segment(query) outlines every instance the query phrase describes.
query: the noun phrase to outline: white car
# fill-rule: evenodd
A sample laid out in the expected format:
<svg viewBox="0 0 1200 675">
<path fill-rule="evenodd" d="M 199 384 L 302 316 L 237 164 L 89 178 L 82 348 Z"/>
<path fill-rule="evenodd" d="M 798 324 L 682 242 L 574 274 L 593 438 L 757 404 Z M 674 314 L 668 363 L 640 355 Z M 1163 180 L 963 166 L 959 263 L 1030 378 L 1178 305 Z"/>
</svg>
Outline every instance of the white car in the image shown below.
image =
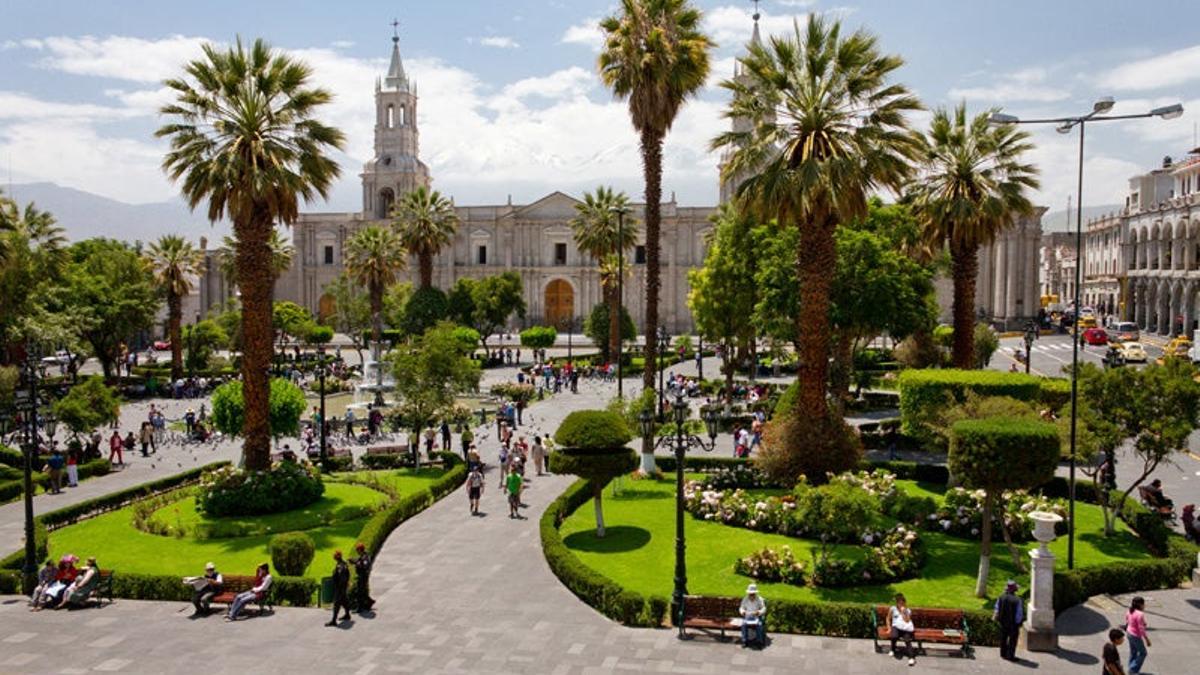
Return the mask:
<svg viewBox="0 0 1200 675">
<path fill-rule="evenodd" d="M 1133 362 L 1146 363 L 1148 358 L 1144 347 L 1138 342 L 1128 342 L 1118 343 L 1126 362 Z"/>
</svg>

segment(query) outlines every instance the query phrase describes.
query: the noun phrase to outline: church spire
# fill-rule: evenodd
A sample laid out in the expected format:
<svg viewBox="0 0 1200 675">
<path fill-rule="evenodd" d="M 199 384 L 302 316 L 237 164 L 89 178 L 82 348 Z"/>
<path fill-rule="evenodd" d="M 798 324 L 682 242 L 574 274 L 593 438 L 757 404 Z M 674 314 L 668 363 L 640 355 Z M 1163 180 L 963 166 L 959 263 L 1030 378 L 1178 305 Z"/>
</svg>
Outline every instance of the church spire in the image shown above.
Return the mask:
<svg viewBox="0 0 1200 675">
<path fill-rule="evenodd" d="M 394 33 L 392 38 L 393 46 L 389 68 L 384 83 L 388 89 L 407 91 L 409 87 L 409 83 L 403 67 L 399 46 L 398 28 L 399 22 L 395 19 L 392 23 Z"/>
<path fill-rule="evenodd" d="M 750 42 L 753 45 L 761 45 L 761 41 L 759 27 L 760 14 L 758 8 L 759 0 L 754 0 L 755 7 L 755 11 L 752 16 L 754 22 L 752 36 Z"/>
</svg>

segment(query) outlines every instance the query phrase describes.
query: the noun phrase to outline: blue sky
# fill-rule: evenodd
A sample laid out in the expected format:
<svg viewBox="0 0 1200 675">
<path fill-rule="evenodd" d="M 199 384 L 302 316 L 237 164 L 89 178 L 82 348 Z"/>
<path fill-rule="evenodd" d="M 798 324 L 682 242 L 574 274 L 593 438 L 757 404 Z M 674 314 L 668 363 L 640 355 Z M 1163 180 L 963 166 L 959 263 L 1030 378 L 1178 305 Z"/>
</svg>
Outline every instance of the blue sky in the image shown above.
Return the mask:
<svg viewBox="0 0 1200 675">
<path fill-rule="evenodd" d="M 227 2 L 98 2 L 5 0 L 4 21 L 0 23 L 0 172 L 10 167 L 14 181 L 48 180 L 133 203 L 166 200 L 176 193 L 158 168 L 163 146 L 152 137 L 164 96 L 159 84 L 206 42 L 261 36 L 311 62 L 318 80 L 338 95 L 325 116 L 350 136 L 341 180 L 330 202 L 306 210 L 354 211 L 359 208 L 358 172 L 370 153 L 374 77 L 386 68 L 393 17 L 398 17 L 405 65 L 420 89 L 421 155 L 431 167 L 436 186 L 463 204 L 531 201 L 557 188 L 574 193 L 606 182 L 639 196 L 641 181 L 636 142 L 623 105 L 612 100 L 596 79 L 597 18 L 612 11 L 616 3 L 605 0 L 458 0 L 454 2 Z M 1200 4 L 1193 0 L 1052 2 L 991 2 L 762 0 L 763 31 L 788 31 L 792 18 L 813 11 L 833 13 L 852 27 L 866 27 L 907 62 L 897 79 L 914 89 L 931 108 L 964 100 L 975 110 L 995 105 L 1025 116 L 1085 112 L 1097 96 L 1113 95 L 1119 113 L 1182 100 L 1188 112 L 1180 120 L 1115 123 L 1090 127 L 1085 204 L 1121 202 L 1128 176 L 1193 148 L 1195 122 L 1200 119 Z M 726 126 L 720 115 L 726 98 L 715 83 L 732 72 L 733 59 L 750 34 L 753 3 L 745 0 L 699 0 L 709 33 L 718 41 L 711 86 L 685 108 L 667 141 L 665 189 L 686 205 L 716 202 L 716 157 L 706 151 L 707 140 Z M 1074 190 L 1075 140 L 1047 129 L 1037 133 L 1034 160 L 1044 171 L 1039 202 L 1059 210 Z"/>
</svg>

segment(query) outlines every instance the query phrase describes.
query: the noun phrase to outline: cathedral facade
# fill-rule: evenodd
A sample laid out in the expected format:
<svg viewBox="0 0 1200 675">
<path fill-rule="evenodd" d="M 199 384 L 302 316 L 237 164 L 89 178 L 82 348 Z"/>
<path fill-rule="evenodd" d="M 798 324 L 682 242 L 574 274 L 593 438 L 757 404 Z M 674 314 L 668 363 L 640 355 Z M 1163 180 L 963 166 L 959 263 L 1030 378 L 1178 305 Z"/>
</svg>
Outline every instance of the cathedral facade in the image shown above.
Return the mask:
<svg viewBox="0 0 1200 675">
<path fill-rule="evenodd" d="M 577 248 L 569 221 L 575 217 L 577 198 L 555 191 L 529 204 L 454 205 L 460 222 L 454 240 L 434 260 L 434 285 L 446 291 L 460 278 L 489 276 L 513 270 L 519 274 L 525 287 L 526 318 L 511 327 L 542 324 L 581 331 L 583 320 L 602 299 L 597 262 Z M 404 194 L 420 186 L 430 186 L 430 169 L 420 160 L 417 86 L 405 74 L 398 43 L 395 37 L 388 74 L 375 86 L 374 156 L 362 167 L 362 211 L 350 213 L 303 213 L 292 228 L 294 256 L 290 270 L 277 282 L 276 298 L 296 302 L 319 316 L 333 311 L 333 299 L 324 289 L 343 272 L 344 245 L 357 230 L 370 224 L 388 225 L 392 205 Z M 674 334 L 694 330 L 687 304 L 687 270 L 703 264 L 706 236 L 715 207 L 682 207 L 673 201 L 662 203 L 662 281 L 660 320 Z M 644 317 L 645 241 L 640 235 L 637 247 L 626 256 L 625 305 L 640 329 Z M 626 219 L 632 223 L 642 223 L 644 204 L 633 203 Z M 415 281 L 418 266 L 413 258 L 400 280 Z"/>
</svg>

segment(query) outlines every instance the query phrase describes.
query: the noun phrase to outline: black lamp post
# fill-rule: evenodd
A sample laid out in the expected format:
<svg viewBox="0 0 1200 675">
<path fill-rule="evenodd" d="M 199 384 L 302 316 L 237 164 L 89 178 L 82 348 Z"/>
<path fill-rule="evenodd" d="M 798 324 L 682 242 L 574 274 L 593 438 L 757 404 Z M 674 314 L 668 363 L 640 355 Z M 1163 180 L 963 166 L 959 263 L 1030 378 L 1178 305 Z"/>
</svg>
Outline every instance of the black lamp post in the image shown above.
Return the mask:
<svg viewBox="0 0 1200 675">
<path fill-rule="evenodd" d="M 664 326 L 659 326 L 658 339 L 658 351 L 659 355 L 658 362 L 658 415 L 659 419 L 664 419 L 664 385 L 663 381 L 664 363 L 665 359 L 663 357 L 669 344 L 670 337 Z"/>
<path fill-rule="evenodd" d="M 1025 355 L 1025 372 L 1029 375 L 1031 368 L 1031 351 L 1033 343 L 1039 336 L 1037 323 L 1030 321 L 1027 325 L 1024 333 Z"/>
<path fill-rule="evenodd" d="M 608 308 L 610 312 L 616 311 L 618 316 L 617 321 L 619 326 L 616 358 L 617 372 L 618 397 L 623 399 L 622 365 L 623 343 L 623 288 L 624 266 L 624 218 L 629 209 L 624 204 L 610 207 L 610 211 L 618 216 L 617 249 L 618 264 L 617 285 L 617 306 Z"/>
<path fill-rule="evenodd" d="M 320 391 L 319 439 L 320 459 L 321 472 L 329 473 L 327 450 L 326 392 L 326 378 L 327 372 L 326 355 L 324 345 L 320 345 L 317 349 L 318 362 L 317 367 Z"/>
<path fill-rule="evenodd" d="M 676 395 L 672 405 L 676 433 L 658 439 L 654 445 L 655 449 L 665 446 L 671 447 L 675 454 L 676 466 L 676 540 L 673 603 L 673 616 L 681 639 L 684 635 L 683 630 L 684 605 L 687 594 L 683 481 L 686 452 L 690 447 L 710 452 L 714 449 L 720 418 L 715 411 L 709 410 L 703 417 L 708 437 L 707 441 L 699 437 L 684 433 L 684 426 L 690 410 L 690 405 L 681 393 Z M 638 418 L 643 438 L 654 438 L 656 424 L 655 416 L 643 409 Z"/>
<path fill-rule="evenodd" d="M 34 457 L 37 451 L 38 397 L 40 354 L 35 348 L 31 347 L 27 351 L 27 358 L 23 365 L 24 389 L 16 391 L 15 408 L 24 415 L 25 435 L 23 447 L 24 461 L 24 488 L 23 495 L 25 526 L 25 552 L 23 570 L 25 593 L 31 593 L 36 583 L 37 565 L 37 556 L 34 527 L 32 470 Z"/>
<path fill-rule="evenodd" d="M 698 381 L 702 383 L 704 378 L 703 377 L 703 335 L 701 332 L 698 336 L 697 359 L 698 377 Z"/>
<path fill-rule="evenodd" d="M 1179 103 L 1155 108 L 1146 113 L 1118 115 L 1107 115 L 1114 107 L 1113 97 L 1105 97 L 1095 101 L 1092 112 L 1081 116 L 1037 119 L 1021 119 L 1013 115 L 996 112 L 991 113 L 989 121 L 992 125 L 1021 124 L 1054 124 L 1059 133 L 1068 134 L 1077 126 L 1079 130 L 1078 171 L 1076 213 L 1076 261 L 1074 273 L 1074 307 L 1071 319 L 1074 329 L 1071 375 L 1071 416 L 1070 423 L 1068 545 L 1067 562 L 1069 570 L 1074 568 L 1075 519 L 1075 503 L 1079 342 L 1078 317 L 1081 307 L 1082 270 L 1084 265 L 1084 254 L 1082 230 L 1082 203 L 1085 126 L 1090 122 L 1122 120 L 1158 117 L 1165 120 L 1175 119 L 1183 115 L 1183 106 Z"/>
</svg>

